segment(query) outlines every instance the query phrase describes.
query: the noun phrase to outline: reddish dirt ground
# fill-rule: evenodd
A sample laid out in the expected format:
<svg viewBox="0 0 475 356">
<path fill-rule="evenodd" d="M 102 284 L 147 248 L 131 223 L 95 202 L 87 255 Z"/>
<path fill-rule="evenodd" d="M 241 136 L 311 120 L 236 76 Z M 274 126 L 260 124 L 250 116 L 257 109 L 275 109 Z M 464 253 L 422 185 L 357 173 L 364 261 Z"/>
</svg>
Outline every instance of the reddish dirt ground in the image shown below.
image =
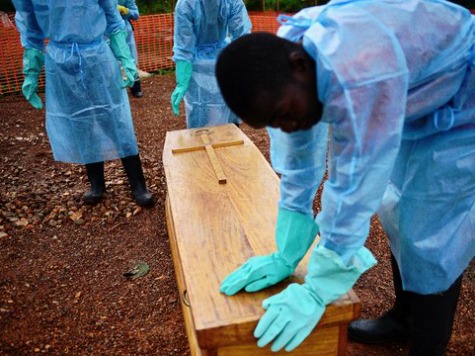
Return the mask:
<svg viewBox="0 0 475 356">
<path fill-rule="evenodd" d="M 54 162 L 44 128 L 44 111 L 35 110 L 19 95 L 1 96 L 0 148 L 0 355 L 27 355 L 38 353 L 61 355 L 189 355 L 189 352 L 166 228 L 164 202 L 167 193 L 161 158 L 166 131 L 185 128 L 184 113 L 178 118 L 171 114 L 169 98 L 174 86 L 174 75 L 152 76 L 143 80 L 144 97 L 130 100 L 142 159 L 149 186 L 157 198 L 157 204 L 150 210 L 139 209 L 132 201 L 124 172 L 118 161 L 106 163 L 107 196 L 104 202 L 94 207 L 82 207 L 81 196 L 88 187 L 84 167 Z M 394 300 L 387 239 L 378 222 L 375 218 L 367 244 L 379 261 L 378 265 L 362 277 L 354 288 L 362 300 L 362 317 L 377 317 L 390 307 Z M 465 274 L 452 338 L 447 355 L 475 355 L 475 267 L 473 262 Z M 346 355 L 404 355 L 407 351 L 407 345 L 366 346 L 349 342 Z M 242 128 L 268 158 L 268 141 L 265 131 L 254 131 L 243 124 Z M 126 279 L 123 274 L 141 260 L 151 266 L 148 275 L 132 280 Z"/>
</svg>

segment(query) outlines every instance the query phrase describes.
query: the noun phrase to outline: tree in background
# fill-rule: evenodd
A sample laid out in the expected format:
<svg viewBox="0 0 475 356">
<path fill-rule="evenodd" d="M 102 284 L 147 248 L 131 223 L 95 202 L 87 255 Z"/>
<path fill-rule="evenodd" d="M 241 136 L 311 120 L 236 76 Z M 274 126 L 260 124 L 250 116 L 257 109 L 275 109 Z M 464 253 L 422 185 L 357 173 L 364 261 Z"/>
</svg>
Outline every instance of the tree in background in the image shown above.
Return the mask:
<svg viewBox="0 0 475 356">
<path fill-rule="evenodd" d="M 294 13 L 304 8 L 328 3 L 331 0 L 244 0 L 248 11 L 276 11 L 288 13 Z M 136 2 L 139 7 L 142 14 L 169 13 L 173 12 L 177 0 L 163 0 L 159 1 L 153 0 L 136 0 Z M 465 7 L 475 9 L 475 4 L 473 0 L 447 0 L 456 3 Z"/>
<path fill-rule="evenodd" d="M 152 14 L 167 13 L 172 13 L 176 4 L 177 0 L 135 0 L 136 3 L 142 15 Z"/>
<path fill-rule="evenodd" d="M 330 1 L 328 0 L 245 0 L 246 8 L 247 6 L 248 11 L 275 11 L 289 13 L 294 13 L 304 8 L 313 6 L 318 5 L 322 5 Z"/>
<path fill-rule="evenodd" d="M 327 3 L 330 0 L 244 0 L 248 11 L 276 11 L 290 13 L 294 13 L 303 8 Z M 169 13 L 173 12 L 177 0 L 136 0 L 136 3 L 139 8 L 142 15 L 150 14 Z M 9 12 L 15 12 L 14 8 L 10 0 L 0 0 L 0 11 Z M 470 9 L 475 9 L 475 4 L 474 0 L 447 0 Z"/>
<path fill-rule="evenodd" d="M 301 9 L 306 7 L 324 4 L 330 0 L 244 0 L 248 11 L 269 11 L 292 12 L 296 12 Z M 177 0 L 163 0 L 159 1 L 153 0 L 136 0 L 136 3 L 140 10 L 141 14 L 146 14 L 169 13 L 173 12 Z"/>
</svg>

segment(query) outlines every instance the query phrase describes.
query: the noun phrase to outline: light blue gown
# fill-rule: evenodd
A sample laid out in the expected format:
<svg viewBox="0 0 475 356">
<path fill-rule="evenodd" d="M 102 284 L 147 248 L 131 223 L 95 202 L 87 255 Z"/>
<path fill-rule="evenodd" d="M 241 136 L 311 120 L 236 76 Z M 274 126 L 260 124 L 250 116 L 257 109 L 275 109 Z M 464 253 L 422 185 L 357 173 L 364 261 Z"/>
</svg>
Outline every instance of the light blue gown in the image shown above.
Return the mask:
<svg viewBox="0 0 475 356">
<path fill-rule="evenodd" d="M 187 118 L 187 127 L 192 128 L 240 122 L 238 117 L 232 113 L 225 103 L 221 95 L 215 76 L 215 66 L 217 57 L 221 51 L 230 41 L 250 32 L 251 24 L 246 8 L 242 0 L 178 0 L 175 11 L 173 59 L 175 62 L 181 60 L 190 61 L 193 65 L 193 72 L 189 87 L 184 99 Z"/>
<path fill-rule="evenodd" d="M 122 79 L 119 64 L 103 37 L 125 28 L 117 8 L 117 1 L 109 0 L 60 1 L 46 0 L 13 0 L 16 10 L 16 22 L 21 35 L 22 46 L 34 48 L 43 51 L 45 38 L 50 39 L 45 51 L 46 95 L 46 128 L 55 160 L 66 162 L 84 164 L 120 158 L 139 154 L 134 132 L 127 92 L 122 86 Z"/>
<path fill-rule="evenodd" d="M 327 131 L 329 126 L 328 165 L 328 179 L 325 183 L 322 196 L 322 209 L 316 218 L 324 246 L 337 252 L 347 261 L 364 243 L 368 235 L 371 217 L 377 212 L 390 239 L 390 246 L 400 268 L 404 290 L 427 295 L 447 290 L 468 265 L 475 254 L 475 22 L 470 12 L 445 0 L 333 0 L 328 5 L 304 9 L 292 18 L 280 17 L 284 23 L 277 35 L 293 41 L 303 40 L 304 49 L 315 59 L 319 100 L 325 105 L 322 121 L 309 130 L 288 135 L 277 129 L 270 129 L 272 163 L 282 175 L 280 206 L 311 215 L 313 197 L 323 174 Z"/>
<path fill-rule="evenodd" d="M 124 20 L 127 33 L 127 42 L 129 46 L 133 58 L 134 58 L 136 65 L 138 65 L 138 57 L 135 39 L 133 27 L 131 23 L 131 19 L 135 21 L 139 19 L 140 13 L 139 15 L 139 10 L 134 0 L 119 0 L 117 4 L 127 7 L 129 10 L 129 14 L 121 16 Z"/>
</svg>

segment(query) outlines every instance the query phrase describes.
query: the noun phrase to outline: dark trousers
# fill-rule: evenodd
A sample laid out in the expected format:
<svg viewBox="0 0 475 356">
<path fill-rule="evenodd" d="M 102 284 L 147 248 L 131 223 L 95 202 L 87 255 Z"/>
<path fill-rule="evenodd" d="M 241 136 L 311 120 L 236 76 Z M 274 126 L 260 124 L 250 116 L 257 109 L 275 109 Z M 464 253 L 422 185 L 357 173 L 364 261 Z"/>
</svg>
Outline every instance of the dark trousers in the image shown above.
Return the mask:
<svg viewBox="0 0 475 356">
<path fill-rule="evenodd" d="M 454 282 L 450 288 L 441 293 L 427 295 L 423 295 L 412 292 L 403 291 L 401 278 L 395 257 L 391 255 L 391 260 L 396 298 L 393 311 L 397 317 L 409 322 L 410 328 L 410 356 L 440 356 L 444 354 L 451 335 L 455 313 L 461 289 L 462 275 Z"/>
</svg>

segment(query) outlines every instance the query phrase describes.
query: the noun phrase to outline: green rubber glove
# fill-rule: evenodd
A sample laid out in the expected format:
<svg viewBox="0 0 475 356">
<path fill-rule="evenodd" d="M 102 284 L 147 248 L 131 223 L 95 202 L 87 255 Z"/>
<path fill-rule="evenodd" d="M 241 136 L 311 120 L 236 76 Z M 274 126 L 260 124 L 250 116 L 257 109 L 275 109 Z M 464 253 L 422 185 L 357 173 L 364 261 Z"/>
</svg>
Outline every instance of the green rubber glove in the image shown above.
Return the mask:
<svg viewBox="0 0 475 356">
<path fill-rule="evenodd" d="M 43 52 L 33 48 L 25 48 L 23 56 L 23 73 L 25 74 L 25 78 L 22 87 L 22 92 L 24 96 L 30 103 L 34 108 L 38 109 L 42 109 L 43 105 L 41 100 L 39 96 L 37 95 L 38 81 L 42 68 L 44 64 L 44 56 Z"/>
<path fill-rule="evenodd" d="M 120 61 L 126 76 L 126 79 L 123 84 L 123 88 L 127 86 L 132 87 L 135 81 L 138 76 L 138 71 L 134 60 L 131 54 L 130 49 L 126 41 L 127 37 L 127 34 L 125 30 L 121 30 L 116 32 L 110 36 L 110 46 L 116 58 Z"/>
<path fill-rule="evenodd" d="M 271 349 L 274 353 L 284 348 L 288 352 L 293 350 L 302 343 L 315 327 L 325 311 L 326 305 L 336 300 L 349 291 L 361 274 L 373 266 L 376 262 L 370 251 L 363 247 L 358 251 L 347 267 L 343 262 L 338 254 L 322 246 L 318 245 L 312 253 L 308 268 L 308 272 L 303 285 L 293 283 L 280 293 L 264 300 L 262 304 L 266 312 L 260 320 L 254 332 L 254 336 L 259 339 L 257 345 L 262 348 L 274 340 Z"/>
<path fill-rule="evenodd" d="M 227 295 L 233 295 L 244 288 L 248 292 L 254 292 L 276 284 L 292 274 L 300 261 L 304 256 L 318 233 L 318 226 L 312 217 L 296 212 L 280 208 L 278 212 L 275 237 L 278 251 L 270 255 L 252 257 L 244 264 L 225 278 L 221 284 L 220 291 Z"/>
<path fill-rule="evenodd" d="M 189 85 L 191 79 L 192 73 L 192 63 L 188 61 L 181 60 L 176 62 L 176 81 L 177 85 L 171 96 L 171 102 L 173 113 L 178 116 L 179 114 L 179 106 L 185 95 Z"/>
</svg>

